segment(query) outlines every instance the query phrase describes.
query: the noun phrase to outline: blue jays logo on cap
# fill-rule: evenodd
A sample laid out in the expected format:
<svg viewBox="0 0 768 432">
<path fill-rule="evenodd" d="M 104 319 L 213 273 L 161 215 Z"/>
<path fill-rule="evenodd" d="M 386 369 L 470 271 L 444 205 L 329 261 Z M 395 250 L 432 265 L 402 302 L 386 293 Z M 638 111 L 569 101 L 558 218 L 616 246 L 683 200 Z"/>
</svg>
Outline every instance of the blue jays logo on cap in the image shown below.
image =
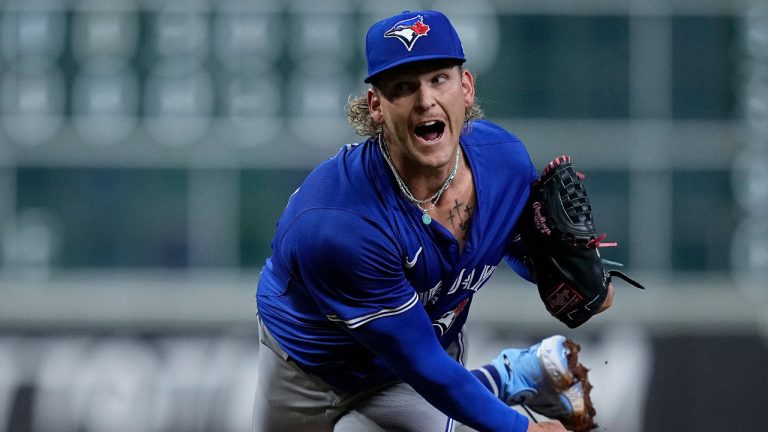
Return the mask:
<svg viewBox="0 0 768 432">
<path fill-rule="evenodd" d="M 430 29 L 428 25 L 424 24 L 423 18 L 420 14 L 419 16 L 401 21 L 397 23 L 390 29 L 384 33 L 384 37 L 395 37 L 403 43 L 409 52 L 417 40 L 422 36 L 426 36 Z"/>
<path fill-rule="evenodd" d="M 376 76 L 386 71 L 409 63 L 432 60 L 449 59 L 461 63 L 465 62 L 465 57 L 458 34 L 446 16 L 440 12 L 431 10 L 407 11 L 381 20 L 371 26 L 366 36 L 366 57 L 368 69 L 368 74 L 364 81 L 369 83 Z"/>
</svg>

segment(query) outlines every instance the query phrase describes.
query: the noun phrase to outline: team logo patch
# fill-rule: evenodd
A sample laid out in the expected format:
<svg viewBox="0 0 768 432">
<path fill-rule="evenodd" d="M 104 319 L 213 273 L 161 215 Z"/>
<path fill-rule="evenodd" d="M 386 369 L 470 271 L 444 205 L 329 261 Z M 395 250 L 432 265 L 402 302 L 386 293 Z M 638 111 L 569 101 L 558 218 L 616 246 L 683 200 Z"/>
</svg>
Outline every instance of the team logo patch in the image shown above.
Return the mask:
<svg viewBox="0 0 768 432">
<path fill-rule="evenodd" d="M 408 51 L 410 51 L 418 39 L 423 36 L 426 36 L 430 29 L 430 27 L 423 22 L 423 17 L 419 15 L 419 16 L 398 22 L 389 30 L 383 35 L 386 37 L 393 37 L 398 39 L 404 44 Z"/>
<path fill-rule="evenodd" d="M 462 313 L 469 302 L 469 298 L 466 298 L 460 303 L 454 309 L 443 314 L 440 319 L 436 320 L 433 324 L 433 328 L 435 328 L 437 334 L 440 336 L 444 335 L 448 330 L 454 323 L 459 315 Z"/>
</svg>

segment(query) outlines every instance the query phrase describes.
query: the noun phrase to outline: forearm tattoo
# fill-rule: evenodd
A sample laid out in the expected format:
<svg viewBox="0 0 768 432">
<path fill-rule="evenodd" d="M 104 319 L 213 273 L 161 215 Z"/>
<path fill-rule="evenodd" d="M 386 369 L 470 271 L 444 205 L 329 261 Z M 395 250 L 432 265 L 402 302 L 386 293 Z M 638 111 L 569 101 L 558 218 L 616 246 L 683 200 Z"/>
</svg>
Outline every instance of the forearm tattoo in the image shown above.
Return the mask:
<svg viewBox="0 0 768 432">
<path fill-rule="evenodd" d="M 468 204 L 457 201 L 459 200 L 454 200 L 455 204 L 449 211 L 449 219 L 454 230 L 459 230 L 466 235 L 469 232 L 471 224 L 471 219 L 474 212 L 474 207 Z"/>
</svg>

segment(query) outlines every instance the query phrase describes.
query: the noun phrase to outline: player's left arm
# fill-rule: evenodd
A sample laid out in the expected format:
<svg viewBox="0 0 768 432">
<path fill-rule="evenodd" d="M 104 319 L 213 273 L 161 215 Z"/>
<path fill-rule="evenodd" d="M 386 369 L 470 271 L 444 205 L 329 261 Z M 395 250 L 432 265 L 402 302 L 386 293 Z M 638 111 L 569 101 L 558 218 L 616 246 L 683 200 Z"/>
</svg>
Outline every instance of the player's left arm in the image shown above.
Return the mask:
<svg viewBox="0 0 768 432">
<path fill-rule="evenodd" d="M 535 284 L 535 280 L 532 275 L 532 271 L 525 261 L 525 250 L 523 245 L 521 236 L 519 234 L 515 234 L 507 249 L 507 253 L 504 258 L 511 269 L 520 276 L 530 282 Z"/>
</svg>

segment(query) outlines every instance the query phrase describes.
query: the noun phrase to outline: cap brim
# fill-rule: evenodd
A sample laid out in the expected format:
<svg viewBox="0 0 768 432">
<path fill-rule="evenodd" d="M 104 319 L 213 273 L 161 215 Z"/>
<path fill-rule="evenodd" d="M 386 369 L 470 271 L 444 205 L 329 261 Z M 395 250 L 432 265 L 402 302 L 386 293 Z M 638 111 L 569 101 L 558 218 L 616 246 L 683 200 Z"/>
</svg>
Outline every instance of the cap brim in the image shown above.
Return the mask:
<svg viewBox="0 0 768 432">
<path fill-rule="evenodd" d="M 407 57 L 391 63 L 384 66 L 375 71 L 364 79 L 364 83 L 369 83 L 377 76 L 396 67 L 411 63 L 434 60 L 455 60 L 463 64 L 466 60 L 466 57 L 457 56 L 435 55 L 421 55 L 423 56 L 411 57 Z"/>
</svg>

